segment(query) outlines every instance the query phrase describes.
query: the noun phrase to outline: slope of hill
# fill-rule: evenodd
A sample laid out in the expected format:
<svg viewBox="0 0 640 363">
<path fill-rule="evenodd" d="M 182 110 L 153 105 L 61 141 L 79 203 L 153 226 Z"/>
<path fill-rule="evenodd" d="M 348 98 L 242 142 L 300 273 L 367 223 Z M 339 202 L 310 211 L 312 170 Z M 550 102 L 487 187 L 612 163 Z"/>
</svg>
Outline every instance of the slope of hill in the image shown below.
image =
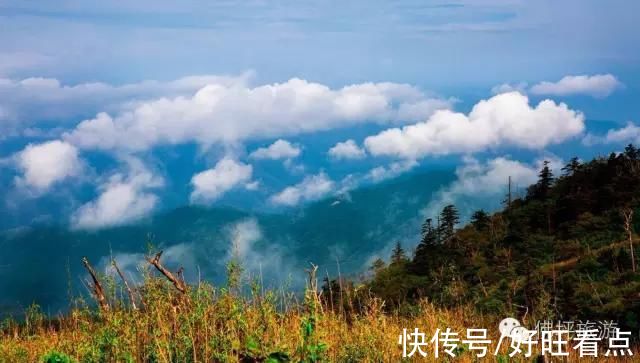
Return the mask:
<svg viewBox="0 0 640 363">
<path fill-rule="evenodd" d="M 520 199 L 507 200 L 504 210 L 491 215 L 482 211 L 476 212 L 468 225 L 456 230 L 457 218 L 455 206 L 446 206 L 438 217 L 433 216 L 425 221 L 422 228 L 422 239 L 410 259 L 399 246 L 394 252 L 389 267 L 379 261 L 374 265 L 376 273 L 369 286 L 373 292 L 395 306 L 409 304 L 422 296 L 444 306 L 472 304 L 480 313 L 515 316 L 529 315 L 541 319 L 589 320 L 614 321 L 628 328 L 637 329 L 640 312 L 640 275 L 636 262 L 639 251 L 636 233 L 640 225 L 640 152 L 630 144 L 623 152 L 582 163 L 575 157 L 562 169 L 562 175 L 554 176 L 547 164 L 540 172 L 538 182 L 528 188 L 527 195 Z"/>
</svg>

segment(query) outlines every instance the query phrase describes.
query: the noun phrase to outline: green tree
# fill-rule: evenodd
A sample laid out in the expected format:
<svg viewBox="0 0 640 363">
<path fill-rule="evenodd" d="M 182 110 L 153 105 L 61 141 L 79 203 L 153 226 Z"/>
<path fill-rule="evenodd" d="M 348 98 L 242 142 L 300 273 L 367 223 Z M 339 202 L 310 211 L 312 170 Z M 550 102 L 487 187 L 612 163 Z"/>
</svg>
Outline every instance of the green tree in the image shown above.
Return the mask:
<svg viewBox="0 0 640 363">
<path fill-rule="evenodd" d="M 550 190 L 553 184 L 554 180 L 554 176 L 551 170 L 549 161 L 545 160 L 543 163 L 543 166 L 538 175 L 538 179 L 537 183 L 531 186 L 528 191 L 528 195 L 530 198 L 542 200 L 547 199 Z"/>
<path fill-rule="evenodd" d="M 446 242 L 450 240 L 454 235 L 456 225 L 459 223 L 459 213 L 454 205 L 451 204 L 444 207 L 440 215 L 440 224 L 439 228 L 440 236 L 442 242 Z"/>
<path fill-rule="evenodd" d="M 400 242 L 396 242 L 396 244 L 392 252 L 391 259 L 391 264 L 393 265 L 397 265 L 402 264 L 408 261 L 408 259 L 405 251 L 402 247 Z"/>
<path fill-rule="evenodd" d="M 471 217 L 471 222 L 475 229 L 479 231 L 483 231 L 484 230 L 488 227 L 490 220 L 488 213 L 482 209 L 481 209 L 474 212 Z"/>
<path fill-rule="evenodd" d="M 573 175 L 580 169 L 581 165 L 580 161 L 579 161 L 578 157 L 573 157 L 561 170 L 565 173 L 563 174 L 568 176 Z"/>
<path fill-rule="evenodd" d="M 415 254 L 410 267 L 411 272 L 420 275 L 426 275 L 433 264 L 436 256 L 439 250 L 437 231 L 433 224 L 432 218 L 427 218 L 422 226 L 422 235 L 421 240 L 417 247 L 416 246 Z"/>
</svg>

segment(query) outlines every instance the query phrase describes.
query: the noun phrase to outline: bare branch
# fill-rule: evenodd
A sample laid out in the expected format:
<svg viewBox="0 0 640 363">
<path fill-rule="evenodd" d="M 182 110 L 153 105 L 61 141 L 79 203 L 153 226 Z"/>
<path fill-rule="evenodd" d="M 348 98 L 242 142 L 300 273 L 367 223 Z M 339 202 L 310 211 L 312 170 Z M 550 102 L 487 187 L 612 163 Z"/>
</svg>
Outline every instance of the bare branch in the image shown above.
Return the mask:
<svg viewBox="0 0 640 363">
<path fill-rule="evenodd" d="M 91 265 L 86 257 L 82 257 L 82 261 L 85 267 L 88 271 L 91 276 L 93 284 L 92 289 L 93 287 L 93 293 L 97 301 L 99 306 L 102 311 L 109 311 L 109 305 L 105 295 L 104 290 L 99 280 L 95 271 Z"/>
<path fill-rule="evenodd" d="M 630 247 L 630 251 L 632 266 L 632 271 L 636 273 L 636 266 L 634 253 L 633 238 L 633 209 L 626 207 L 621 210 L 620 213 L 624 220 L 624 227 L 628 237 Z"/>
<path fill-rule="evenodd" d="M 170 281 L 174 285 L 176 289 L 182 293 L 186 293 L 187 289 L 187 286 L 183 279 L 176 278 L 176 277 L 160 263 L 160 258 L 163 252 L 164 251 L 160 251 L 152 258 L 147 257 L 147 261 L 152 265 Z M 182 273 L 181 269 L 178 274 L 181 275 Z"/>
<path fill-rule="evenodd" d="M 122 280 L 127 291 L 130 301 L 133 310 L 137 310 L 137 307 L 135 302 L 135 298 L 132 290 L 129 284 L 124 275 L 118 266 L 115 259 L 112 258 L 112 265 Z"/>
</svg>

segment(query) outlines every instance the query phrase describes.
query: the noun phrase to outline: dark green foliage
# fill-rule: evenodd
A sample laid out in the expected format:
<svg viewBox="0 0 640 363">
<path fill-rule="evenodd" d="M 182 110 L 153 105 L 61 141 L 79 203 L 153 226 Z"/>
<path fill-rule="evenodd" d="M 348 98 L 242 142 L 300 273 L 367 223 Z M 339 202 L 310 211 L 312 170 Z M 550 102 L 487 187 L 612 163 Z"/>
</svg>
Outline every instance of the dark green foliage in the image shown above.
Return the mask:
<svg viewBox="0 0 640 363">
<path fill-rule="evenodd" d="M 439 233 L 439 237 L 440 241 L 446 242 L 450 240 L 454 235 L 455 228 L 459 221 L 459 213 L 454 205 L 446 205 L 443 209 L 440 215 L 440 223 L 438 227 Z"/>
<path fill-rule="evenodd" d="M 397 242 L 392 252 L 391 259 L 391 264 L 398 265 L 405 264 L 408 260 L 405 250 L 402 247 L 400 242 Z"/>
<path fill-rule="evenodd" d="M 370 290 L 396 308 L 424 297 L 445 307 L 471 303 L 482 313 L 523 315 L 525 311 L 539 319 L 545 318 L 613 320 L 626 327 L 634 328 L 638 325 L 636 317 L 640 315 L 640 274 L 632 271 L 630 248 L 620 211 L 623 207 L 635 210 L 632 227 L 636 232 L 640 226 L 640 151 L 630 144 L 624 152 L 582 163 L 575 157 L 562 169 L 562 174 L 556 179 L 548 161 L 544 163 L 537 182 L 529 187 L 527 197 L 513 199 L 509 209 L 492 215 L 480 210 L 472 214 L 469 225 L 456 230 L 459 217 L 455 205 L 446 206 L 439 215 L 437 225 L 428 217 L 422 226 L 421 237 L 412 260 L 405 263 L 392 263 L 386 268 L 379 262 L 369 284 Z M 392 261 L 399 260 L 395 252 Z"/>
<path fill-rule="evenodd" d="M 471 224 L 477 229 L 475 230 L 481 231 L 485 230 L 489 225 L 490 221 L 490 218 L 488 213 L 481 209 L 472 214 L 471 219 Z"/>
</svg>

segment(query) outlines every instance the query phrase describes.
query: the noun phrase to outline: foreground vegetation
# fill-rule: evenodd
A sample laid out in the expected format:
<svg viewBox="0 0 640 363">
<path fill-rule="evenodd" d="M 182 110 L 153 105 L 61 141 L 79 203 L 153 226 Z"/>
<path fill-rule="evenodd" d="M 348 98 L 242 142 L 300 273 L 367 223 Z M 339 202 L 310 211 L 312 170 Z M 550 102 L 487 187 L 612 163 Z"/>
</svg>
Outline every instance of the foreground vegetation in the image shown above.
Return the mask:
<svg viewBox="0 0 640 363">
<path fill-rule="evenodd" d="M 372 298 L 361 304 L 359 313 L 330 307 L 320 293 L 314 293 L 313 287 L 307 289 L 304 300 L 298 302 L 294 295 L 284 296 L 275 292 L 261 293 L 255 284 L 252 296 L 243 297 L 235 292 L 233 288 L 217 289 L 205 283 L 190 288 L 183 294 L 164 278 L 149 278 L 139 290 L 142 306 L 134 310 L 128 301 L 116 299 L 116 295 L 125 296 L 123 290 L 110 296 L 109 310 L 100 310 L 80 305 L 63 317 L 48 320 L 36 306 L 29 309 L 23 324 L 5 320 L 0 337 L 0 362 L 272 362 L 402 362 L 402 350 L 398 343 L 398 336 L 404 328 L 418 327 L 429 336 L 438 329 L 450 328 L 462 334 L 470 327 L 487 328 L 493 343 L 489 349 L 488 359 L 503 362 L 511 361 L 505 345 L 498 355 L 491 355 L 499 336 L 496 329 L 498 322 L 497 317 L 477 315 L 471 306 L 449 309 L 438 308 L 424 300 L 414 306 L 412 314 L 387 313 L 382 301 Z M 476 362 L 475 354 L 462 345 L 456 351 L 455 361 Z M 624 359 L 599 357 L 597 361 L 624 361 Z M 428 350 L 429 356 L 423 361 L 435 361 L 432 351 Z M 449 360 L 441 351 L 440 360 Z M 578 359 L 574 353 L 570 360 Z"/>
</svg>

